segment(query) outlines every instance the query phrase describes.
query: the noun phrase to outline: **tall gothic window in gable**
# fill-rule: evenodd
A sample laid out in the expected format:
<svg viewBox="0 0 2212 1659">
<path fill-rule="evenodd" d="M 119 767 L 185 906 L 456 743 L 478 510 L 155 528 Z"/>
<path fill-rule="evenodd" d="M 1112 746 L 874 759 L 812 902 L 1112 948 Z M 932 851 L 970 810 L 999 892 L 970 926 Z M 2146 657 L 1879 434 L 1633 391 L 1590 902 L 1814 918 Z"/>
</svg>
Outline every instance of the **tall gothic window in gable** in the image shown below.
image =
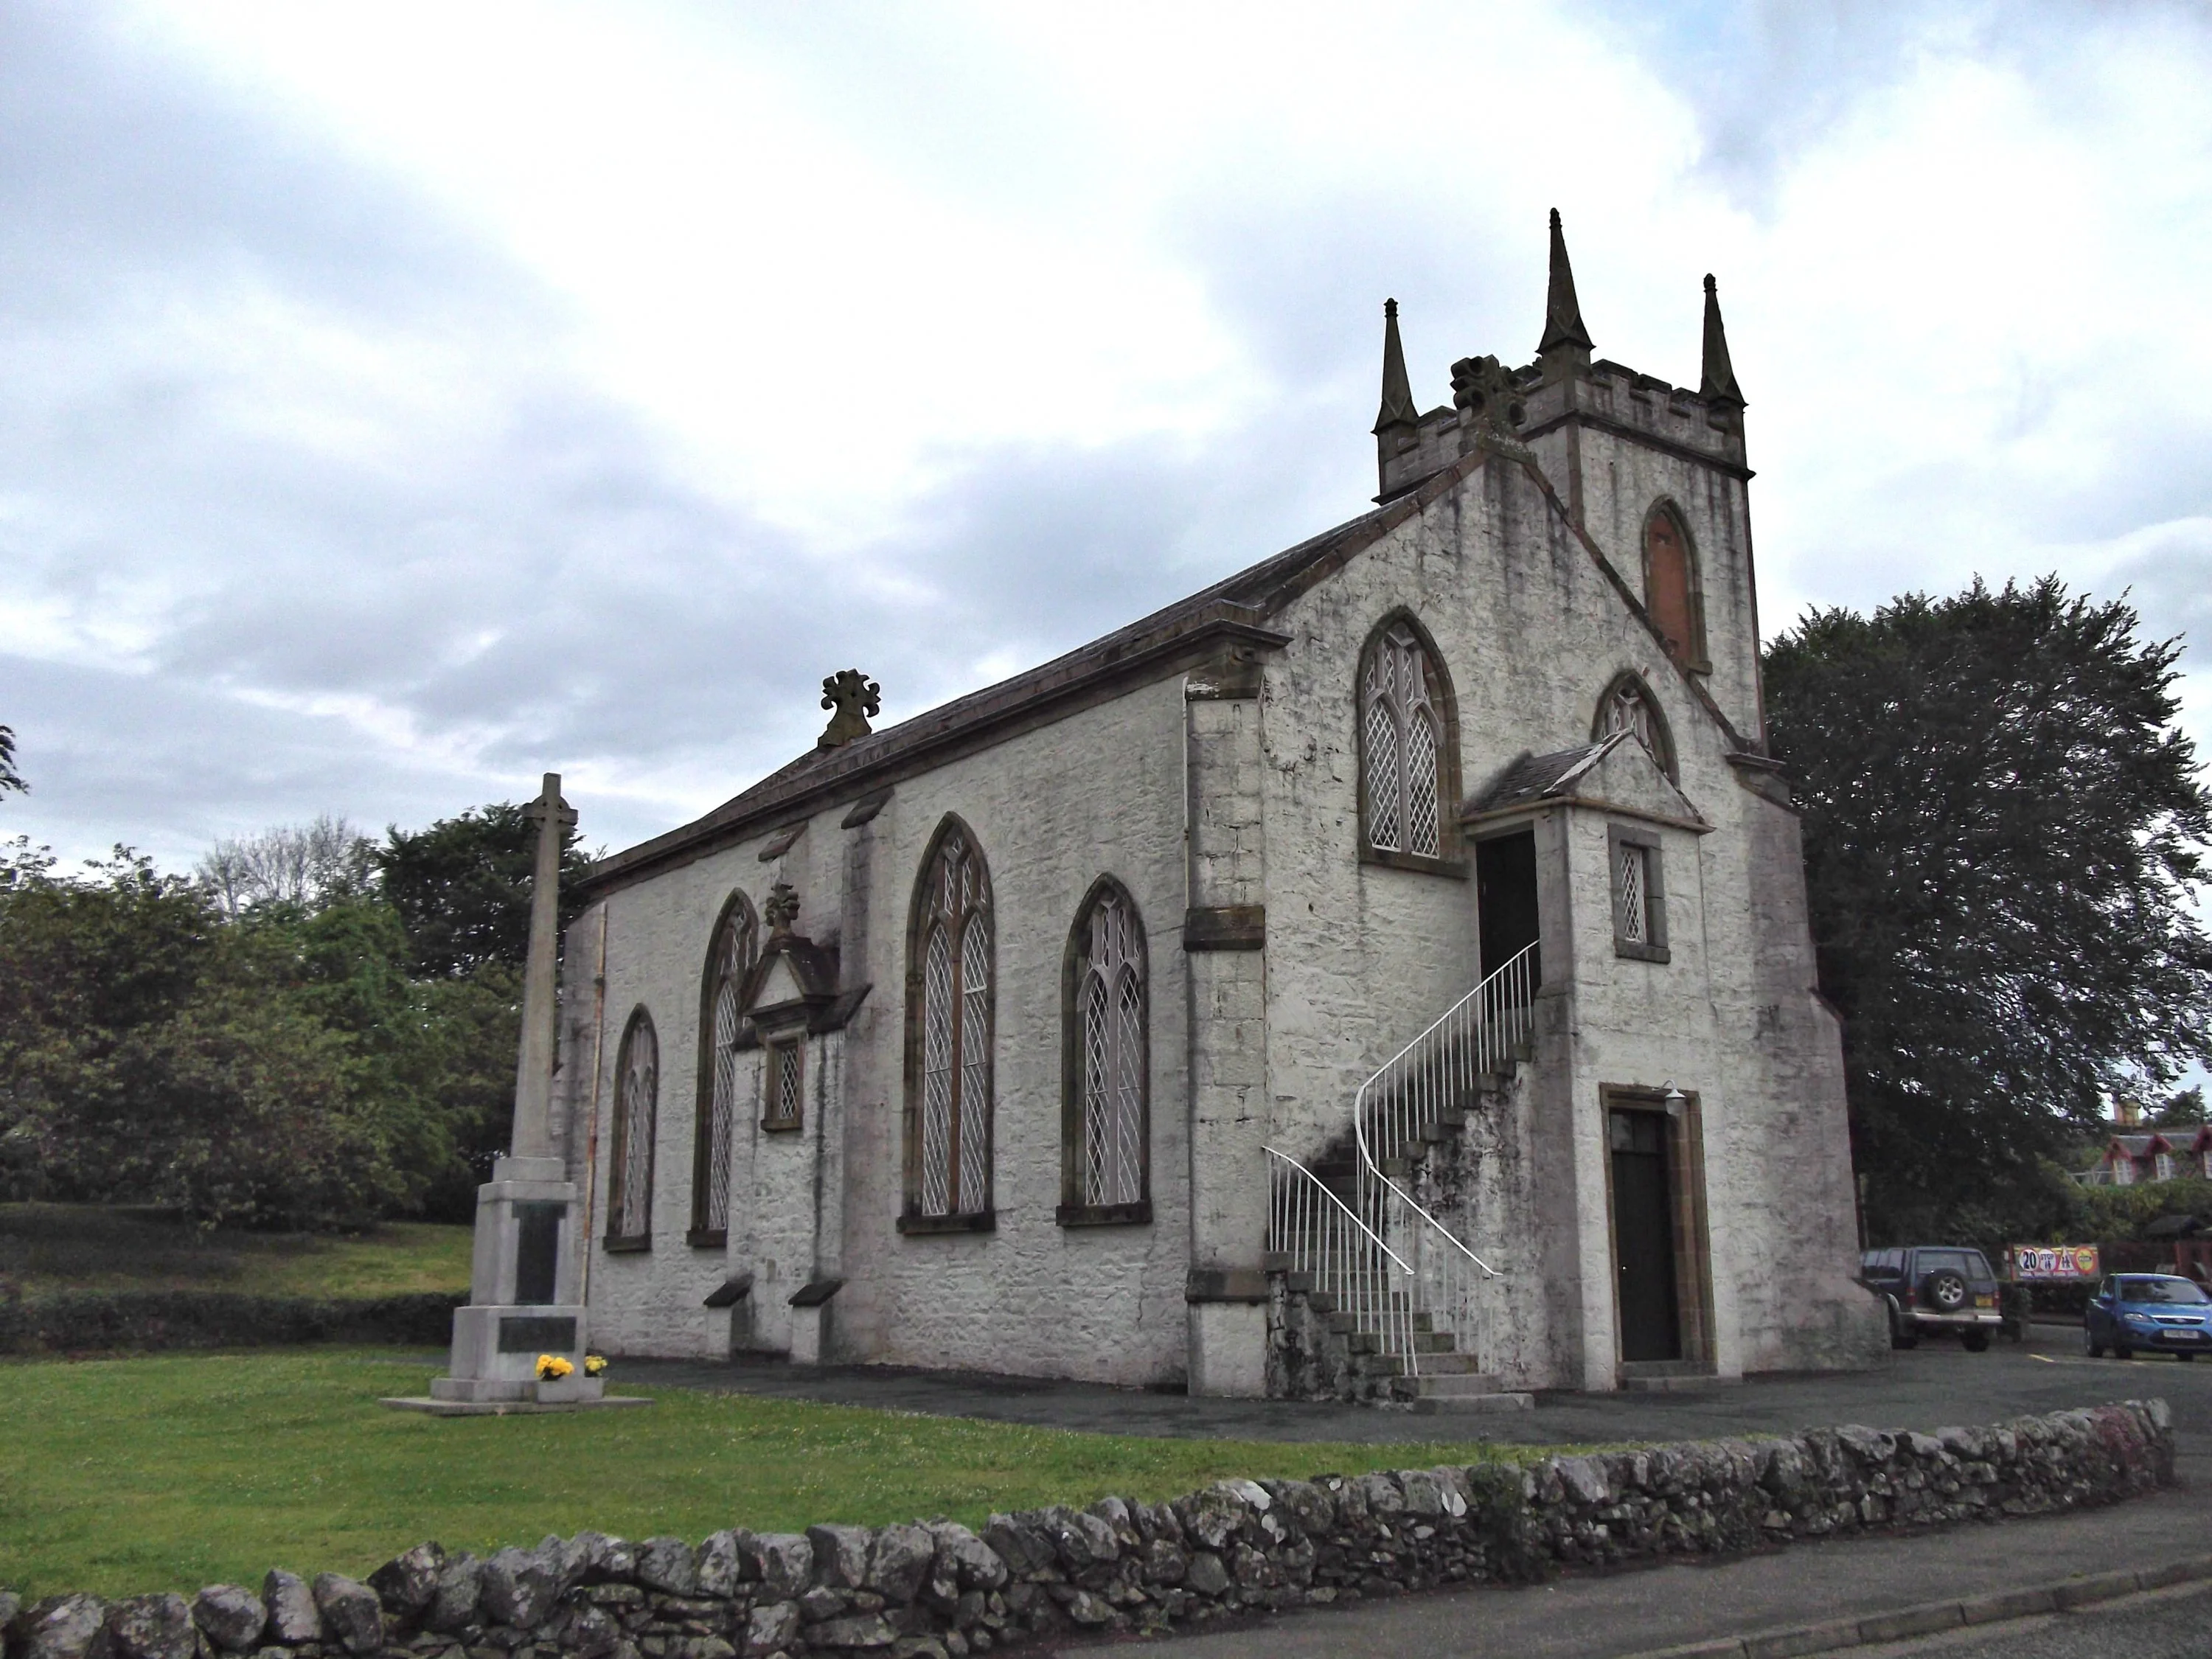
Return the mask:
<svg viewBox="0 0 2212 1659">
<path fill-rule="evenodd" d="M 1082 907 L 1070 942 L 1064 1014 L 1067 1049 L 1063 1114 L 1062 1203 L 1058 1218 L 1063 1224 L 1149 1220 L 1148 1008 L 1146 940 L 1141 920 L 1127 890 L 1109 878 L 1100 879 Z"/>
<path fill-rule="evenodd" d="M 1681 517 L 1669 502 L 1655 505 L 1646 520 L 1644 556 L 1646 610 L 1667 641 L 1669 653 L 1693 670 L 1706 667 L 1701 589 L 1694 552 Z"/>
<path fill-rule="evenodd" d="M 605 1244 L 611 1249 L 642 1249 L 649 1245 L 653 1157 L 659 1075 L 658 1041 L 651 1018 L 641 1006 L 632 1015 L 617 1052 Z"/>
<path fill-rule="evenodd" d="M 737 1054 L 743 984 L 757 955 L 757 926 L 750 903 L 741 892 L 729 899 L 713 933 L 702 980 L 692 1214 L 689 1242 L 696 1246 L 719 1248 L 726 1242 L 738 1068 Z"/>
<path fill-rule="evenodd" d="M 1635 736 L 1671 779 L 1677 779 L 1675 759 L 1664 716 L 1644 682 L 1634 672 L 1625 672 L 1616 678 L 1601 698 L 1592 732 L 1593 741 L 1601 740 L 1616 732 L 1627 731 Z"/>
<path fill-rule="evenodd" d="M 988 1224 L 991 1214 L 992 1044 L 994 1010 L 993 917 L 988 873 L 968 830 L 950 818 L 940 830 L 917 887 L 909 957 L 908 1020 L 909 1040 L 906 1213 L 901 1226 L 909 1231 L 930 1231 L 933 1223 L 957 1228 Z"/>
<path fill-rule="evenodd" d="M 1365 855 L 1382 862 L 1441 866 L 1455 855 L 1456 738 L 1449 688 L 1436 652 L 1411 617 L 1401 612 L 1377 628 L 1363 654 L 1359 682 L 1362 850 Z"/>
</svg>

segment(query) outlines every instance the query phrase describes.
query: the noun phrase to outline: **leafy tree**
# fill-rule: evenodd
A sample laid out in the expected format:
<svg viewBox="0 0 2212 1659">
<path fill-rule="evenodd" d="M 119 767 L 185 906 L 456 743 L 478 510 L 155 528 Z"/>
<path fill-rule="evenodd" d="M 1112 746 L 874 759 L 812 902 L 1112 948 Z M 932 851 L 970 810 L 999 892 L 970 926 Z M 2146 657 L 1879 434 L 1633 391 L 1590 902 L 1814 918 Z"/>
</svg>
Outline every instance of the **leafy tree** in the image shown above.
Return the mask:
<svg viewBox="0 0 2212 1659">
<path fill-rule="evenodd" d="M 2108 1097 L 2170 1084 L 2190 1060 L 2212 1054 L 2212 944 L 2191 912 L 2212 811 L 2190 743 L 2174 726 L 2176 642 L 2144 643 L 2125 602 L 2094 605 L 2050 579 L 1994 592 L 1979 581 L 1954 599 L 1905 595 L 1866 617 L 1842 608 L 1813 612 L 1767 651 L 1765 665 L 1771 744 L 1796 780 L 1820 988 L 1842 1012 L 1854 1153 L 1868 1183 L 1868 1226 L 1875 1237 L 1935 1237 L 1965 1212 L 2035 1202 L 2040 1160 L 2098 1131 Z"/>
<path fill-rule="evenodd" d="M 410 834 L 392 826 L 374 856 L 383 895 L 399 914 L 406 929 L 417 974 L 462 977 L 492 962 L 520 969 L 526 962 L 532 882 L 534 872 L 538 826 L 520 804 L 499 803 L 465 811 Z M 580 875 L 589 863 L 573 827 L 567 832 L 562 862 L 563 884 Z M 562 924 L 573 918 L 575 906 L 563 902 Z"/>
<path fill-rule="evenodd" d="M 2202 1085 L 2197 1085 L 2177 1091 L 2148 1115 L 2148 1127 L 2160 1129 L 2202 1124 L 2206 1121 L 2206 1103 Z"/>
<path fill-rule="evenodd" d="M 58 876 L 52 856 L 20 841 L 0 866 L 0 1140 L 13 1186 L 66 1198 L 135 1200 L 172 1206 L 205 1224 L 350 1225 L 408 1203 L 411 1183 L 400 1159 L 417 1124 L 378 1080 L 358 1034 L 333 1027 L 312 990 L 316 969 L 280 927 L 226 927 L 210 896 L 191 880 L 157 874 L 149 860 L 121 849 L 81 876 Z"/>
<path fill-rule="evenodd" d="M 15 735 L 10 727 L 0 724 L 0 795 L 13 791 L 20 793 L 27 791 L 28 786 L 21 775 L 15 763 Z"/>
<path fill-rule="evenodd" d="M 196 867 L 200 878 L 233 919 L 256 905 L 287 904 L 311 909 L 369 890 L 374 874 L 374 845 L 344 820 L 325 814 L 307 825 L 275 827 L 248 837 L 218 839 Z"/>
</svg>

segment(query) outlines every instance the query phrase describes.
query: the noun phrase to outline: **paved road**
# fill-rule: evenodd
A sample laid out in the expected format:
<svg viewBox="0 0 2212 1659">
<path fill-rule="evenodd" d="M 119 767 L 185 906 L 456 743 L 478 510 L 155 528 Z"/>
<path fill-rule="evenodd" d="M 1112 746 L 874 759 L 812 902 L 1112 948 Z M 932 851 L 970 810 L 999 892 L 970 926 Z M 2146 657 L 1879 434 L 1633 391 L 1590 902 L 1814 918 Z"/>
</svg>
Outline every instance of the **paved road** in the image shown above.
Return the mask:
<svg viewBox="0 0 2212 1659">
<path fill-rule="evenodd" d="M 1852 1659 L 1918 1659 L 1919 1656 L 1942 1656 L 1942 1659 L 2203 1659 L 2212 1651 L 2212 1587 L 2193 1586 L 2067 1613 L 2021 1620 L 1972 1632 L 1955 1632 L 1910 1642 L 1855 1650 Z"/>
<path fill-rule="evenodd" d="M 2212 1543 L 2212 1364 L 2086 1359 L 2073 1332 L 2039 1327 L 2028 1342 L 1973 1356 L 1948 1344 L 1927 1344 L 1875 1373 L 1757 1381 L 1686 1395 L 1541 1396 L 1534 1412 L 1495 1417 L 1426 1417 L 1279 1402 L 1208 1401 L 1074 1384 L 839 1368 L 805 1372 L 775 1366 L 710 1367 L 625 1360 L 625 1381 L 728 1389 L 1085 1430 L 1170 1437 L 1377 1442 L 1481 1436 L 1538 1443 L 1653 1441 L 1791 1431 L 1849 1422 L 1920 1430 L 2130 1397 L 2165 1396 L 2176 1416 L 2182 1484 L 2166 1494 L 2102 1511 L 1918 1535 L 1809 1545 L 1719 1565 L 1685 1565 L 1611 1575 L 1576 1577 L 1525 1591 L 1488 1587 L 1299 1614 L 1145 1644 L 1162 1659 L 1318 1659 L 1369 1655 L 1400 1659 L 1495 1654 L 1529 1659 L 1605 1659 L 1711 1638 L 1892 1610 L 1986 1589 L 2035 1586 L 2077 1574 L 2201 1553 Z M 2091 1615 L 2072 1614 L 2031 1638 L 2059 1640 Z M 2212 1656 L 2212 1643 L 2165 1650 L 2148 1633 L 2148 1651 Z M 1064 1653 L 1097 1653 L 1102 1644 L 1069 1644 Z"/>
</svg>

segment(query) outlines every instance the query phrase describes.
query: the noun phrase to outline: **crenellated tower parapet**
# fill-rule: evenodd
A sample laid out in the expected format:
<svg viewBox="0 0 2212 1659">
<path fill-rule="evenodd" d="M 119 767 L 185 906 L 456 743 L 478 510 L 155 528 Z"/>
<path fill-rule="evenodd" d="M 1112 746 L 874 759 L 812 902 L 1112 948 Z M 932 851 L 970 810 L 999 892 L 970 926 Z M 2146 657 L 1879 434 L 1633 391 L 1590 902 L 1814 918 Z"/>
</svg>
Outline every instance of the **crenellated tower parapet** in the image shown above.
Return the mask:
<svg viewBox="0 0 2212 1659">
<path fill-rule="evenodd" d="M 1729 356 L 1713 277 L 1705 276 L 1701 373 L 1695 390 L 1596 356 L 1576 291 L 1559 218 L 1553 213 L 1546 320 L 1534 362 L 1509 368 L 1492 357 L 1464 357 L 1452 366 L 1454 403 L 1417 414 L 1393 301 L 1387 314 L 1382 409 L 1376 425 L 1380 503 L 1403 496 L 1480 446 L 1527 447 L 1560 492 L 1572 520 L 1593 538 L 1645 605 L 1677 661 L 1698 678 L 1741 733 L 1763 741 L 1758 626 L 1749 520 L 1743 398 Z"/>
</svg>

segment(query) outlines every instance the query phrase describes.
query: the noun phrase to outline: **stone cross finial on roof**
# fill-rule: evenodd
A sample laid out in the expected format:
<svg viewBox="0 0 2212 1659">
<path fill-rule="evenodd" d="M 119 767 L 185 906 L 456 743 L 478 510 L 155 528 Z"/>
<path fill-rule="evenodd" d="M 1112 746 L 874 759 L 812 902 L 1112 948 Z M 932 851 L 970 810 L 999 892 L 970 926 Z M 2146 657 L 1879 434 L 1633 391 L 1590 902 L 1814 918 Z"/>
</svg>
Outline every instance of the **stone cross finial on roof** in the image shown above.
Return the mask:
<svg viewBox="0 0 2212 1659">
<path fill-rule="evenodd" d="M 793 923 L 801 906 L 793 889 L 788 883 L 780 880 L 773 884 L 769 896 L 763 908 L 763 914 L 769 925 L 773 936 L 787 936 L 791 933 Z"/>
<path fill-rule="evenodd" d="M 1526 412 L 1521 388 L 1514 375 L 1492 355 L 1460 360 L 1452 368 L 1455 404 L 1479 426 L 1486 428 L 1498 439 L 1512 441 Z"/>
<path fill-rule="evenodd" d="M 848 668 L 823 680 L 822 708 L 835 710 L 832 719 L 817 744 L 824 750 L 838 747 L 872 732 L 866 717 L 879 713 L 880 686 L 857 670 Z"/>
<path fill-rule="evenodd" d="M 1554 208 L 1550 214 L 1549 274 L 1546 325 L 1536 351 L 1549 369 L 1556 364 L 1589 365 L 1593 343 L 1581 316 L 1559 211 Z"/>
</svg>

